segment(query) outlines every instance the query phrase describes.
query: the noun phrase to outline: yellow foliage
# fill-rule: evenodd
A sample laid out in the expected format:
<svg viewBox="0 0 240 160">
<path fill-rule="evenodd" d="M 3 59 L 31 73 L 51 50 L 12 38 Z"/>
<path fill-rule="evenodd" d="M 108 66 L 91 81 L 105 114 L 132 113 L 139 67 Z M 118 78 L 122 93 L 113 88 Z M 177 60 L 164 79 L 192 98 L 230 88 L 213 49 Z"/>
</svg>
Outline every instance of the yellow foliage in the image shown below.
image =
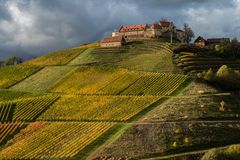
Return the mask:
<svg viewBox="0 0 240 160">
<path fill-rule="evenodd" d="M 110 123 L 84 122 L 80 123 L 70 122 L 56 122 L 50 123 L 39 128 L 33 133 L 26 137 L 14 143 L 10 146 L 4 149 L 0 153 L 0 157 L 4 159 L 19 159 L 20 156 L 22 160 L 23 159 L 63 159 L 70 158 L 74 156 L 78 153 L 84 148 L 91 143 L 114 125 L 114 123 Z M 26 128 L 24 132 L 30 129 Z"/>
<path fill-rule="evenodd" d="M 171 145 L 175 148 L 177 147 L 177 142 L 176 141 Z"/>
<path fill-rule="evenodd" d="M 44 113 L 37 119 L 42 120 L 92 120 L 125 121 L 131 118 L 135 115 L 154 102 L 159 99 L 159 97 L 147 96 L 141 96 L 137 97 L 137 96 L 132 97 L 128 96 L 68 96 L 64 97 L 59 100 L 55 103 Z"/>
<path fill-rule="evenodd" d="M 185 137 L 184 140 L 185 143 L 189 143 L 189 138 L 187 137 Z"/>
</svg>

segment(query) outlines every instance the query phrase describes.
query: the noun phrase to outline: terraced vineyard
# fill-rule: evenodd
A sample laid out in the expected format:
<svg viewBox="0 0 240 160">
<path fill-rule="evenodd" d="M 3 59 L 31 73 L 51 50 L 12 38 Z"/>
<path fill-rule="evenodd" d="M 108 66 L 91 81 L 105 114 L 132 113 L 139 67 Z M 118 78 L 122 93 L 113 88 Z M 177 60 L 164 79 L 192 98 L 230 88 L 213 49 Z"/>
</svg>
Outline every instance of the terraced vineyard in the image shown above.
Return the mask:
<svg viewBox="0 0 240 160">
<path fill-rule="evenodd" d="M 102 48 L 96 43 L 56 52 L 29 61 L 24 64 L 33 64 L 38 66 L 17 65 L 17 66 L 0 68 L 0 159 L 87 159 L 122 159 L 127 159 L 162 158 L 162 156 L 168 156 L 173 153 L 185 154 L 185 152 L 212 148 L 239 142 L 240 125 L 239 118 L 239 94 L 222 93 L 212 86 L 194 83 L 187 87 L 192 82 L 192 78 L 183 74 L 177 70 L 172 62 L 172 45 L 154 40 L 138 40 L 133 42 L 128 42 L 124 47 L 114 48 Z M 187 67 L 195 65 L 195 57 L 190 53 L 182 53 L 178 58 L 180 66 Z M 203 58 L 197 63 L 202 67 L 208 61 L 212 63 L 212 59 Z M 183 89 L 188 91 L 183 93 Z"/>
<path fill-rule="evenodd" d="M 187 76 L 171 74 L 157 73 L 139 73 L 135 72 L 131 73 L 130 71 L 130 73 L 123 76 L 109 84 L 97 93 L 110 94 L 133 95 L 171 95 L 181 84 L 185 82 L 188 78 Z"/>
<path fill-rule="evenodd" d="M 82 94 L 98 94 L 113 95 L 117 94 L 126 95 L 169 95 L 173 93 L 181 84 L 188 80 L 188 76 L 174 74 L 156 73 L 140 72 L 136 72 L 124 70 L 104 68 L 88 67 L 84 67 L 77 70 L 71 75 L 64 79 L 55 86 L 52 92 Z"/>
<path fill-rule="evenodd" d="M 227 65 L 232 68 L 236 69 L 240 69 L 240 62 L 239 60 L 231 59 L 233 60 L 228 60 L 221 58 L 216 57 L 207 55 L 198 55 L 193 53 L 183 52 L 178 55 L 175 56 L 175 60 L 176 65 L 184 71 L 187 72 L 193 72 L 193 73 L 202 71 L 206 71 L 211 68 L 214 70 L 220 69 L 219 68 L 223 65 Z"/>
<path fill-rule="evenodd" d="M 56 85 L 52 91 L 53 92 L 61 92 L 73 94 L 73 93 L 82 94 L 93 94 L 99 91 L 100 90 L 109 83 L 124 74 L 125 70 L 121 70 L 110 68 L 85 67 L 81 67 L 75 71 L 70 75 L 66 77 Z"/>
<path fill-rule="evenodd" d="M 7 103 L 8 102 L 4 103 L 1 103 L 0 101 L 0 122 L 4 122 L 9 120 L 12 108 L 13 108 L 13 104 L 11 102 Z"/>
<path fill-rule="evenodd" d="M 135 46 L 136 50 L 144 52 L 151 51 L 155 51 L 155 52 L 159 50 L 164 49 L 164 52 L 169 53 L 170 53 L 173 51 L 170 49 L 171 45 L 170 43 L 162 43 L 157 40 L 150 40 L 148 41 L 137 41 L 133 42 L 134 46 Z"/>
<path fill-rule="evenodd" d="M 67 96 L 62 98 L 55 103 L 44 113 L 37 120 L 74 120 L 97 121 L 124 121 L 128 120 L 141 111 L 158 100 L 161 97 L 143 96 L 138 97 L 120 96 Z"/>
<path fill-rule="evenodd" d="M 170 48 L 170 45 L 165 43 L 160 43 L 157 41 L 141 41 L 133 45 L 129 52 L 132 54 L 122 61 L 118 62 L 117 65 L 118 66 L 122 68 L 126 68 L 131 70 L 148 71 L 164 72 L 168 73 L 173 71 L 177 72 L 177 71 L 172 63 L 172 52 Z"/>
<path fill-rule="evenodd" d="M 95 48 L 93 52 L 91 53 L 94 54 L 99 54 L 103 53 L 101 54 L 110 53 L 114 53 L 112 54 L 116 53 L 123 54 L 123 53 L 127 53 L 129 49 L 129 46 L 124 46 L 122 47 L 114 47 L 110 48 L 112 47 L 106 47 L 108 48 L 101 47 Z"/>
<path fill-rule="evenodd" d="M 132 84 L 133 84 L 141 78 L 144 75 L 138 72 L 128 72 L 118 78 L 114 80 L 104 87 L 99 91 L 97 92 L 98 94 L 113 95 L 118 95 Z"/>
<path fill-rule="evenodd" d="M 75 59 L 68 64 L 71 65 L 95 65 L 114 66 L 133 70 L 144 71 L 149 71 L 166 72 L 168 73 L 173 71 L 177 71 L 172 63 L 172 52 L 170 48 L 171 46 L 170 44 L 162 43 L 158 41 L 145 41 L 133 42 L 123 47 L 117 48 L 100 48 L 102 47 L 91 48 L 87 50 L 81 54 Z"/>
<path fill-rule="evenodd" d="M 24 65 L 16 65 L 18 66 L 13 66 L 1 67 L 0 70 L 0 89 L 7 88 L 26 78 L 36 72 L 40 70 L 41 68 L 36 66 Z"/>
<path fill-rule="evenodd" d="M 25 64 L 36 65 L 44 66 L 49 65 L 64 65 L 68 63 L 75 58 L 80 54 L 86 50 L 83 48 L 79 48 L 77 49 L 68 49 L 60 51 L 58 51 L 39 57 L 38 57 L 32 60 L 26 62 Z"/>
<path fill-rule="evenodd" d="M 17 122 L 11 123 L 13 122 L 9 123 L 11 122 L 7 123 L 5 122 L 2 123 L 1 121 L 0 126 L 0 144 L 6 139 L 14 133 L 17 129 L 22 128 L 20 127 L 24 124 L 21 122 Z"/>
<path fill-rule="evenodd" d="M 128 54 L 129 47 L 113 48 L 103 48 L 98 47 L 94 48 L 91 48 L 87 50 L 78 56 L 76 59 L 69 63 L 69 65 L 89 64 L 106 64 L 104 63 L 110 64 L 108 63 L 113 64 L 116 62 L 123 60 Z"/>
<path fill-rule="evenodd" d="M 77 57 L 71 61 L 68 65 L 81 65 L 83 64 L 94 63 L 98 61 L 93 57 L 92 58 L 91 53 L 94 49 L 95 48 L 91 48 L 87 49 L 83 52 Z"/>
<path fill-rule="evenodd" d="M 56 96 L 44 96 L 42 97 L 32 98 L 21 100 L 16 102 L 15 111 L 14 111 L 12 120 L 15 121 L 31 121 L 35 119 L 52 104 L 60 97 Z"/>
<path fill-rule="evenodd" d="M 128 60 L 120 62 L 117 63 L 117 66 L 128 69 L 133 70 L 143 71 L 147 71 L 154 72 L 152 71 L 163 72 L 168 73 L 173 71 L 174 70 L 174 66 L 170 63 L 170 64 L 168 63 L 171 58 L 171 56 L 165 56 L 161 53 L 156 53 L 154 54 L 140 54 L 130 58 Z M 144 63 L 139 63 L 139 62 L 143 62 Z"/>
<path fill-rule="evenodd" d="M 75 69 L 77 67 L 67 66 L 62 66 L 64 67 L 58 66 L 56 66 L 52 67 L 46 67 L 40 71 L 30 77 L 10 88 L 13 90 L 31 92 L 45 92 L 50 88 L 56 83 L 64 77 L 69 73 Z"/>
<path fill-rule="evenodd" d="M 121 93 L 123 95 L 169 95 L 173 93 L 182 83 L 186 81 L 188 77 L 183 75 L 168 74 L 152 73 L 147 73 Z"/>
<path fill-rule="evenodd" d="M 17 141 L 7 147 L 0 152 L 0 157 L 8 159 L 17 159 L 20 157 L 26 159 L 64 159 L 73 157 L 77 155 L 81 150 L 92 142 L 96 139 L 101 135 L 112 127 L 113 127 L 114 123 L 96 123 L 98 122 L 93 123 L 87 122 L 83 123 L 67 122 L 57 122 L 51 123 L 45 122 L 46 124 L 36 130 L 30 135 L 27 137 L 23 137 L 22 141 Z M 33 129 L 30 129 L 34 123 L 33 123 L 19 133 L 20 134 L 27 134 L 27 130 L 28 131 Z"/>
</svg>

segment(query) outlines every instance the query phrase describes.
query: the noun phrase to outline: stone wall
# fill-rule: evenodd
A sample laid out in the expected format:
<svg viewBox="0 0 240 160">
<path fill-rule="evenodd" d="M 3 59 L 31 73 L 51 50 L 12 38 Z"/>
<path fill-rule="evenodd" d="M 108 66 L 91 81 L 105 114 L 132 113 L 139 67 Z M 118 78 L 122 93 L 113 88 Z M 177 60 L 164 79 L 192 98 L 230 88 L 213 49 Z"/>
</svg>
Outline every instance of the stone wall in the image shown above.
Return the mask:
<svg viewBox="0 0 240 160">
<path fill-rule="evenodd" d="M 100 43 L 100 46 L 103 47 L 121 47 L 122 45 L 122 43 L 120 42 L 111 42 L 107 43 Z"/>
</svg>

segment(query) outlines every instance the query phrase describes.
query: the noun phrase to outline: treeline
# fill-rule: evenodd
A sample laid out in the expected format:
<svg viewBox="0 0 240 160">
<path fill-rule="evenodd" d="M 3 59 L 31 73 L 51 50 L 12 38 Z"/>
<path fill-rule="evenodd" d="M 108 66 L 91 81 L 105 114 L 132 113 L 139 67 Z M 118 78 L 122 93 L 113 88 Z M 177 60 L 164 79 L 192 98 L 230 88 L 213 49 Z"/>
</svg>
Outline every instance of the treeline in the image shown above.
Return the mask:
<svg viewBox="0 0 240 160">
<path fill-rule="evenodd" d="M 16 65 L 24 62 L 24 60 L 22 58 L 13 56 L 11 57 L 10 57 L 5 61 L 0 61 L 0 67 L 12 65 Z"/>
</svg>

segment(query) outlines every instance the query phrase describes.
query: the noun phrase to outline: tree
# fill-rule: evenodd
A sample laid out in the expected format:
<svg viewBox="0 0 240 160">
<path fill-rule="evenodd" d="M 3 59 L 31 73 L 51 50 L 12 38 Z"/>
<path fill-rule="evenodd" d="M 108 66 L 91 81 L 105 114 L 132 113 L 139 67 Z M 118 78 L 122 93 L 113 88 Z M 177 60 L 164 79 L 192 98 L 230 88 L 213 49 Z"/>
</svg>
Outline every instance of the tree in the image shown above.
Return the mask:
<svg viewBox="0 0 240 160">
<path fill-rule="evenodd" d="M 4 61 L 0 61 L 0 66 L 1 68 L 4 64 Z"/>
<path fill-rule="evenodd" d="M 209 81 L 213 81 L 214 77 L 214 73 L 211 67 L 207 72 L 204 77 L 204 79 Z"/>
<path fill-rule="evenodd" d="M 9 57 L 6 62 L 6 65 L 14 65 L 15 57 Z"/>
<path fill-rule="evenodd" d="M 237 44 L 238 43 L 238 39 L 236 37 L 232 39 L 231 43 L 233 44 Z"/>
<path fill-rule="evenodd" d="M 224 53 L 224 46 L 220 45 L 215 45 L 214 48 L 215 51 L 219 53 Z"/>
<path fill-rule="evenodd" d="M 228 78 L 229 77 L 230 79 L 231 75 L 230 77 L 231 71 L 231 69 L 226 65 L 224 65 L 220 67 L 216 74 L 216 76 L 219 78 L 223 78 L 221 79 L 225 78 Z"/>
<path fill-rule="evenodd" d="M 195 36 L 195 35 L 193 31 L 186 22 L 184 25 L 184 42 L 188 43 L 189 44 L 191 42 L 192 38 L 196 37 Z"/>
<path fill-rule="evenodd" d="M 163 17 L 161 17 L 160 21 L 169 21 L 167 18 Z"/>
<path fill-rule="evenodd" d="M 22 63 L 23 61 L 21 58 L 13 56 L 14 57 L 9 57 L 6 62 L 6 65 L 14 65 Z"/>
</svg>

